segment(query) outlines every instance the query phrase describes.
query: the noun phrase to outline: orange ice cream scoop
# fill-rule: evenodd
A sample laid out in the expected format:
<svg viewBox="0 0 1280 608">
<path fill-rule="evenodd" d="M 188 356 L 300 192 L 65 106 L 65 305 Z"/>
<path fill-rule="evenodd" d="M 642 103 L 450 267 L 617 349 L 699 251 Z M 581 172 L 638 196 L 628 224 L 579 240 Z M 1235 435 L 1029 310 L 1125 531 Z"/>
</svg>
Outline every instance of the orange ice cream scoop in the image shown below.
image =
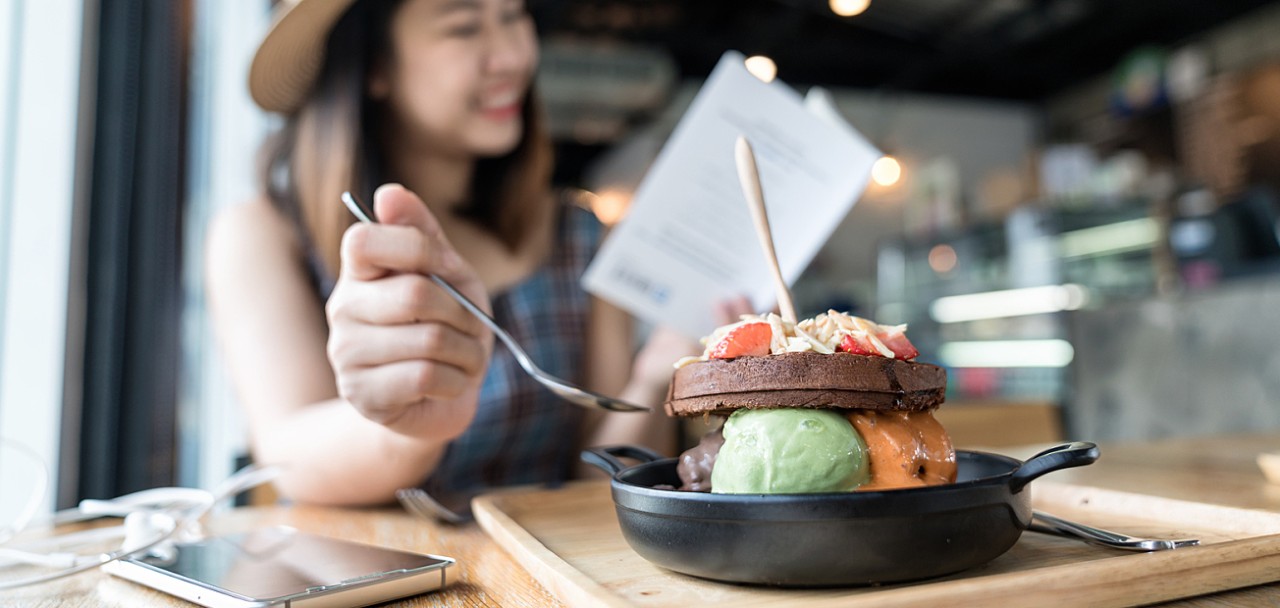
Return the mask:
<svg viewBox="0 0 1280 608">
<path fill-rule="evenodd" d="M 848 418 L 866 443 L 870 468 L 870 481 L 857 490 L 881 490 L 951 483 L 955 481 L 957 468 L 954 449 L 946 432 L 929 411 L 887 411 L 857 410 L 849 413 Z"/>
</svg>

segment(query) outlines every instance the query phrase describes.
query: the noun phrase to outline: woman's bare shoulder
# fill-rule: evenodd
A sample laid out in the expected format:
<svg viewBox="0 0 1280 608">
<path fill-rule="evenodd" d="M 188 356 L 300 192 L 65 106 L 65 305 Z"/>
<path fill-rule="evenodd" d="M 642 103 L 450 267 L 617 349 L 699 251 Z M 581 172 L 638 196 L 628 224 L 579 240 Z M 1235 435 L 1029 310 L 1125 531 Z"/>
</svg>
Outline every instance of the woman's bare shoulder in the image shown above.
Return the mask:
<svg viewBox="0 0 1280 608">
<path fill-rule="evenodd" d="M 272 273 L 278 278 L 280 272 L 295 273 L 302 255 L 296 231 L 282 213 L 270 204 L 265 198 L 225 206 L 215 214 L 207 228 L 204 245 L 205 267 L 212 282 L 239 282 L 245 278 L 245 273 Z"/>
<path fill-rule="evenodd" d="M 212 263 L 224 257 L 256 256 L 269 255 L 293 257 L 301 254 L 296 233 L 288 219 L 263 196 L 252 200 L 226 206 L 219 210 L 210 221 L 205 237 L 205 255 L 210 257 Z"/>
<path fill-rule="evenodd" d="M 281 245 L 295 246 L 296 235 L 293 228 L 285 216 L 264 197 L 260 197 L 239 203 L 228 205 L 218 210 L 211 220 L 206 237 L 209 247 L 215 247 L 222 244 Z"/>
</svg>

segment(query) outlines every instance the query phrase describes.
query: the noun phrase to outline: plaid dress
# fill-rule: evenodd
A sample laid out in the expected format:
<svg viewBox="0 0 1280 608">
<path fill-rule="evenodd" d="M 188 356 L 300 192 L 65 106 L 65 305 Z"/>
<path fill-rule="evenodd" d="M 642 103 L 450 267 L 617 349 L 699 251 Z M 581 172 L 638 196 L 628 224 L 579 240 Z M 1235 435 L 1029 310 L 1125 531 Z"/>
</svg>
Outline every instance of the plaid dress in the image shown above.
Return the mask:
<svg viewBox="0 0 1280 608">
<path fill-rule="evenodd" d="M 577 458 L 576 444 L 583 418 L 583 410 L 560 399 L 524 373 L 506 347 L 495 340 L 494 351 L 480 391 L 477 415 L 465 433 L 451 443 L 434 473 L 421 486 L 445 507 L 457 513 L 469 513 L 470 498 L 497 486 L 539 483 L 555 484 L 567 479 Z M 577 384 L 585 384 L 584 355 L 590 298 L 579 282 L 602 237 L 602 227 L 591 212 L 565 202 L 560 209 L 556 241 L 546 263 L 520 283 L 490 297 L 496 322 L 513 336 L 539 367 L 551 374 Z M 327 299 L 335 280 L 324 271 L 314 255 L 310 267 L 318 293 Z"/>
<path fill-rule="evenodd" d="M 581 408 L 563 401 L 528 376 L 505 346 L 495 341 L 494 351 L 480 391 L 477 415 L 467 430 L 450 444 L 439 466 L 422 487 L 445 507 L 457 513 L 469 513 L 470 498 L 496 486 L 541 483 L 555 484 L 567 479 L 578 456 L 576 448 L 584 413 Z M 536 364 L 550 374 L 577 384 L 585 384 L 584 355 L 590 298 L 580 285 L 580 279 L 602 236 L 602 227 L 591 213 L 576 206 L 564 205 L 560 214 L 557 240 L 546 263 L 524 281 L 492 297 L 493 317 L 527 352 Z"/>
</svg>

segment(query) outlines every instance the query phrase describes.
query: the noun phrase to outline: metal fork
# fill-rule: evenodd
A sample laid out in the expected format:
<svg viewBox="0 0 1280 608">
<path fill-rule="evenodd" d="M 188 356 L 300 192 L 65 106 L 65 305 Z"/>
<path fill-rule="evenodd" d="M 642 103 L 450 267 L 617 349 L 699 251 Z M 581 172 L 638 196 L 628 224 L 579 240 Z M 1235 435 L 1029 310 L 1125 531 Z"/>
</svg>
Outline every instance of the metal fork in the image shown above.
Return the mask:
<svg viewBox="0 0 1280 608">
<path fill-rule="evenodd" d="M 1151 539 L 1134 537 L 1089 526 L 1067 520 L 1039 511 L 1033 511 L 1033 519 L 1028 529 L 1033 531 L 1077 538 L 1089 543 L 1118 549 L 1144 552 L 1176 549 L 1200 544 L 1199 539 Z"/>
<path fill-rule="evenodd" d="M 650 411 L 650 408 L 610 397 L 579 387 L 545 372 L 534 363 L 521 346 L 486 313 L 472 302 L 449 283 L 435 274 L 428 274 L 428 278 L 443 289 L 453 298 L 494 333 L 506 346 L 514 356 L 519 364 L 532 378 L 557 395 L 572 403 L 591 409 L 601 409 L 611 411 Z M 348 192 L 343 192 L 342 201 L 359 220 L 365 223 L 376 223 L 371 214 Z"/>
<path fill-rule="evenodd" d="M 465 515 L 456 513 L 440 504 L 426 492 L 419 488 L 405 488 L 396 491 L 396 498 L 403 508 L 411 514 L 430 519 L 438 519 L 454 524 L 460 524 L 468 522 L 471 518 Z"/>
</svg>

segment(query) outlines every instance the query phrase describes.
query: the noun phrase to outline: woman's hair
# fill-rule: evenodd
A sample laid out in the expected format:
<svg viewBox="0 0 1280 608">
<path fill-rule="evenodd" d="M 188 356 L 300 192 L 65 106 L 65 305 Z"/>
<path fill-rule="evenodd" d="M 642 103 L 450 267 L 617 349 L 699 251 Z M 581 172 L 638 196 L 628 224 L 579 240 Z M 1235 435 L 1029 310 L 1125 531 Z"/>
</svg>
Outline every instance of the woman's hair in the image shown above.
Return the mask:
<svg viewBox="0 0 1280 608">
<path fill-rule="evenodd" d="M 370 204 L 373 190 L 391 177 L 383 157 L 387 149 L 376 123 L 384 106 L 368 98 L 365 87 L 371 68 L 391 55 L 390 24 L 402 0 L 359 0 L 335 25 L 328 38 L 323 65 L 312 90 L 299 108 L 288 116 L 283 127 L 263 144 L 260 179 L 270 202 L 294 222 L 304 248 L 312 247 L 331 276 L 337 277 L 341 236 L 355 220 L 340 202 L 341 192 L 350 191 Z M 551 145 L 531 90 L 523 105 L 524 132 L 516 148 L 505 156 L 478 159 L 471 179 L 471 198 L 457 213 L 490 230 L 509 248 L 515 250 L 528 235 L 529 218 L 540 213 L 539 205 L 550 204 Z"/>
</svg>

